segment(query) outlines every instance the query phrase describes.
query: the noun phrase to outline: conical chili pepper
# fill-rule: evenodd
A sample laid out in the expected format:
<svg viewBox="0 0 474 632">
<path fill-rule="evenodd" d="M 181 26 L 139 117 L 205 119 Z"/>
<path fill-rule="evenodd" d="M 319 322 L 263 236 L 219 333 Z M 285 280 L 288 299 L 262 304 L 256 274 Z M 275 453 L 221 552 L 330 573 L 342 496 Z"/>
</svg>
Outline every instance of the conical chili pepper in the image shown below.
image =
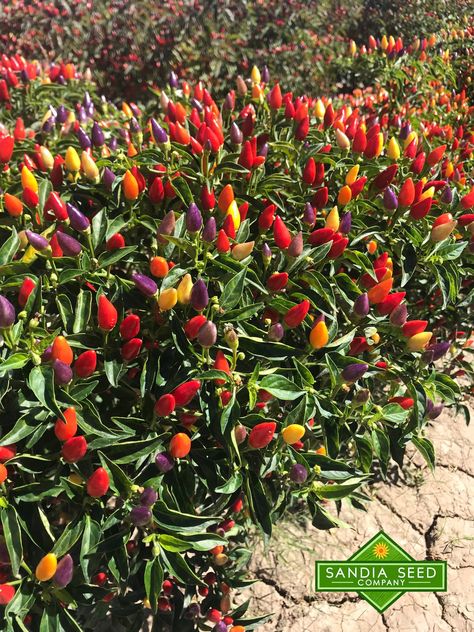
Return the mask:
<svg viewBox="0 0 474 632">
<path fill-rule="evenodd" d="M 56 234 L 59 245 L 63 252 L 67 256 L 77 256 L 82 250 L 82 246 L 80 242 L 73 237 L 65 233 L 61 232 L 57 232 Z"/>
<path fill-rule="evenodd" d="M 191 292 L 190 299 L 191 305 L 196 311 L 200 311 L 204 310 L 207 306 L 209 302 L 209 296 L 206 284 L 202 279 L 198 279 L 194 284 Z"/>
<path fill-rule="evenodd" d="M 138 290 L 148 297 L 156 295 L 158 291 L 158 287 L 154 280 L 146 275 L 139 273 L 133 273 L 131 277 L 136 286 Z"/>
<path fill-rule="evenodd" d="M 420 320 L 407 321 L 407 322 L 403 324 L 402 329 L 402 334 L 406 337 L 410 337 L 420 333 L 424 331 L 428 325 L 428 321 Z"/>
<path fill-rule="evenodd" d="M 383 301 L 388 295 L 392 288 L 393 282 L 393 278 L 389 278 L 377 284 L 373 287 L 369 289 L 368 294 L 369 302 L 372 304 L 377 304 Z"/>
<path fill-rule="evenodd" d="M 288 229 L 282 219 L 278 216 L 276 216 L 273 225 L 273 234 L 275 243 L 278 247 L 282 249 L 287 249 L 291 242 L 292 238 L 290 233 Z"/>
<path fill-rule="evenodd" d="M 98 323 L 100 328 L 104 331 L 111 331 L 115 326 L 117 322 L 118 318 L 117 310 L 104 294 L 100 294 L 98 301 Z"/>
<path fill-rule="evenodd" d="M 284 321 L 288 328 L 293 328 L 298 327 L 303 321 L 306 317 L 308 313 L 310 306 L 310 302 L 305 299 L 305 300 L 291 308 L 287 311 L 284 317 Z"/>
<path fill-rule="evenodd" d="M 104 496 L 107 492 L 109 488 L 110 482 L 108 472 L 103 468 L 99 466 L 87 480 L 87 491 L 88 495 L 92 497 L 97 498 Z"/>
<path fill-rule="evenodd" d="M 352 147 L 352 151 L 359 154 L 364 153 L 367 146 L 367 140 L 365 132 L 359 127 L 356 132 L 353 141 Z"/>
<path fill-rule="evenodd" d="M 194 233 L 198 232 L 201 228 L 203 223 L 202 216 L 200 211 L 195 203 L 191 203 L 188 208 L 186 215 L 186 228 L 190 233 Z"/>
<path fill-rule="evenodd" d="M 80 232 L 84 232 L 90 228 L 90 222 L 88 218 L 72 204 L 68 202 L 65 206 L 66 206 L 67 215 L 69 218 L 71 227 Z M 56 214 L 55 212 L 57 219 L 59 219 Z"/>
<path fill-rule="evenodd" d="M 30 295 L 35 288 L 36 284 L 31 278 L 27 277 L 23 281 L 19 290 L 18 297 L 18 303 L 21 308 L 25 306 Z"/>
<path fill-rule="evenodd" d="M 15 321 L 15 309 L 11 302 L 4 296 L 0 295 L 0 329 L 5 329 L 11 327 Z"/>
<path fill-rule="evenodd" d="M 407 321 L 408 315 L 408 311 L 406 305 L 403 303 L 401 303 L 393 309 L 393 310 L 390 314 L 390 322 L 395 326 L 401 327 Z"/>
<path fill-rule="evenodd" d="M 96 369 L 97 363 L 97 353 L 93 350 L 87 350 L 79 355 L 76 360 L 74 364 L 74 371 L 77 377 L 84 378 L 90 377 L 94 373 Z"/>
<path fill-rule="evenodd" d="M 272 440 L 274 436 L 276 428 L 276 422 L 262 422 L 253 427 L 249 435 L 248 440 L 249 445 L 253 448 L 257 449 L 261 449 L 267 446 Z"/>
<path fill-rule="evenodd" d="M 354 382 L 361 378 L 365 374 L 369 368 L 367 364 L 359 363 L 353 363 L 346 366 L 343 370 L 341 374 L 344 381 L 349 382 Z"/>
<path fill-rule="evenodd" d="M 14 144 L 14 140 L 15 140 L 13 136 L 7 135 L 0 139 L 0 162 L 4 164 L 8 164 L 13 154 Z"/>
<path fill-rule="evenodd" d="M 258 219 L 258 223 L 260 231 L 266 231 L 272 226 L 275 219 L 275 215 L 276 207 L 274 204 L 270 204 L 261 212 Z"/>
<path fill-rule="evenodd" d="M 425 162 L 425 157 L 426 157 L 424 152 L 419 152 L 415 159 L 412 163 L 411 168 L 412 172 L 416 174 L 420 174 L 422 172 Z"/>
<path fill-rule="evenodd" d="M 165 235 L 173 235 L 175 228 L 176 224 L 176 220 L 175 216 L 174 211 L 170 210 L 165 216 L 161 222 L 157 231 L 157 236 L 159 243 L 165 244 L 169 242 L 161 236 Z"/>
<path fill-rule="evenodd" d="M 207 221 L 204 227 L 201 235 L 203 240 L 208 243 L 212 243 L 216 238 L 217 230 L 216 225 L 216 221 L 214 217 L 210 217 Z"/>
<path fill-rule="evenodd" d="M 314 326 L 311 331 L 309 338 L 310 345 L 313 349 L 317 350 L 321 349 L 326 346 L 329 340 L 329 333 L 326 324 L 324 320 L 319 320 Z"/>
<path fill-rule="evenodd" d="M 369 300 L 367 293 L 363 293 L 357 297 L 357 298 L 354 302 L 353 307 L 353 311 L 355 315 L 362 318 L 368 315 L 370 308 Z"/>
<path fill-rule="evenodd" d="M 410 215 L 413 219 L 418 220 L 424 218 L 429 212 L 431 208 L 433 200 L 430 196 L 424 199 L 417 202 L 411 206 L 410 211 Z"/>
<path fill-rule="evenodd" d="M 328 187 L 320 187 L 315 193 L 312 199 L 311 203 L 314 208 L 318 210 L 322 210 L 327 204 L 328 200 Z"/>
<path fill-rule="evenodd" d="M 427 164 L 431 167 L 435 165 L 441 160 L 443 156 L 447 146 L 445 145 L 441 145 L 432 150 L 428 155 L 426 159 Z"/>
<path fill-rule="evenodd" d="M 380 190 L 384 189 L 391 183 L 395 176 L 398 170 L 398 164 L 393 164 L 388 167 L 377 175 L 374 180 L 373 183 L 376 188 Z"/>
<path fill-rule="evenodd" d="M 172 391 L 172 395 L 175 397 L 176 406 L 180 407 L 185 406 L 190 403 L 197 393 L 200 388 L 201 384 L 200 380 L 192 380 L 184 383 L 179 386 Z"/>
<path fill-rule="evenodd" d="M 35 250 L 42 251 L 46 249 L 49 245 L 48 240 L 44 237 L 33 232 L 29 230 L 25 230 L 25 234 L 30 244 Z"/>
<path fill-rule="evenodd" d="M 408 178 L 403 184 L 401 188 L 399 193 L 398 200 L 400 206 L 405 207 L 411 206 L 415 198 L 415 187 L 412 179 Z"/>
<path fill-rule="evenodd" d="M 10 216 L 14 217 L 18 217 L 22 214 L 23 210 L 23 204 L 21 200 L 17 197 L 8 193 L 5 193 L 4 198 L 4 204 L 5 208 Z"/>
<path fill-rule="evenodd" d="M 463 209 L 467 210 L 474 207 L 474 186 L 473 186 L 468 194 L 465 195 L 461 198 L 460 203 Z"/>
<path fill-rule="evenodd" d="M 124 195 L 127 200 L 132 201 L 138 198 L 139 192 L 139 188 L 138 183 L 136 179 L 133 175 L 130 170 L 127 170 L 125 174 L 122 182 L 122 186 Z"/>
<path fill-rule="evenodd" d="M 309 186 L 313 185 L 316 177 L 316 164 L 314 158 L 310 157 L 307 161 L 303 170 L 303 182 Z"/>
<path fill-rule="evenodd" d="M 405 298 L 406 292 L 397 292 L 390 294 L 382 301 L 377 304 L 377 310 L 380 315 L 385 316 L 391 314 L 392 312 L 402 301 Z"/>
</svg>

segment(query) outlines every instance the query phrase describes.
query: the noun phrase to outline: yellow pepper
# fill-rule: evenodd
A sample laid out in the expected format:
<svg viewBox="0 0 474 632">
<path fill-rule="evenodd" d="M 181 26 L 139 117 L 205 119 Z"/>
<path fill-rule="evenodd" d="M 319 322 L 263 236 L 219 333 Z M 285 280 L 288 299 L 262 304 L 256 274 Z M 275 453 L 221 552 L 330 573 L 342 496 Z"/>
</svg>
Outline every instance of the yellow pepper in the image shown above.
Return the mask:
<svg viewBox="0 0 474 632">
<path fill-rule="evenodd" d="M 69 146 L 66 151 L 65 158 L 65 165 L 67 170 L 71 172 L 78 172 L 81 167 L 81 162 L 78 154 L 75 148 L 71 146 Z"/>
<path fill-rule="evenodd" d="M 178 300 L 178 291 L 174 288 L 169 288 L 162 291 L 159 296 L 158 302 L 159 306 L 162 311 L 167 311 L 172 309 L 176 304 Z"/>
<path fill-rule="evenodd" d="M 407 342 L 407 346 L 408 350 L 414 352 L 418 351 L 422 351 L 427 345 L 430 341 L 432 336 L 432 332 L 426 332 L 426 331 L 414 335 L 409 338 Z"/>
<path fill-rule="evenodd" d="M 38 192 L 38 184 L 36 179 L 30 170 L 24 165 L 21 172 L 21 181 L 23 189 L 28 188 L 34 191 L 34 192 Z"/>
<path fill-rule="evenodd" d="M 400 148 L 398 143 L 395 137 L 392 137 L 389 142 L 388 145 L 387 150 L 387 154 L 390 159 L 395 161 L 399 159 L 400 157 Z"/>
<path fill-rule="evenodd" d="M 292 424 L 282 429 L 282 436 L 284 440 L 287 444 L 291 445 L 295 443 L 301 439 L 305 435 L 305 430 L 303 426 L 299 424 Z"/>
<path fill-rule="evenodd" d="M 309 341 L 312 348 L 316 350 L 323 348 L 327 344 L 329 339 L 329 335 L 327 327 L 324 321 L 319 321 L 313 328 L 310 334 Z"/>
<path fill-rule="evenodd" d="M 53 553 L 49 553 L 41 559 L 36 568 L 35 575 L 38 581 L 47 581 L 51 579 L 54 575 L 56 571 L 57 567 L 57 557 Z"/>
<path fill-rule="evenodd" d="M 352 167 L 347 174 L 345 180 L 345 184 L 349 185 L 353 184 L 356 180 L 359 172 L 360 166 L 357 164 Z"/>
<path fill-rule="evenodd" d="M 190 303 L 190 299 L 193 283 L 191 275 L 188 272 L 182 279 L 178 286 L 177 291 L 177 299 L 180 304 L 185 305 Z"/>
<path fill-rule="evenodd" d="M 334 206 L 329 213 L 326 218 L 325 225 L 326 228 L 334 230 L 335 232 L 338 230 L 340 223 L 340 219 L 338 210 L 337 206 Z"/>
</svg>

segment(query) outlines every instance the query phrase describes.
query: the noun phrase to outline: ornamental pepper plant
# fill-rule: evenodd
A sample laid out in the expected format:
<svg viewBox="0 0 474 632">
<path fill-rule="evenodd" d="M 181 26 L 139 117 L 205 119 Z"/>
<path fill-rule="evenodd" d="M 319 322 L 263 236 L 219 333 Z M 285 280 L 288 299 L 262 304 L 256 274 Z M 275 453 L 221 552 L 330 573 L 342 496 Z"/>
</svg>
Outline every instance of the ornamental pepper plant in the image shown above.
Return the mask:
<svg viewBox="0 0 474 632">
<path fill-rule="evenodd" d="M 151 614 L 160 629 L 253 631 L 262 620 L 247 617 L 248 602 L 235 602 L 235 591 L 251 583 L 246 574 L 248 533 L 254 524 L 267 536 L 288 507 L 305 504 L 317 529 L 335 528 L 342 499 L 357 506 L 367 499 L 364 489 L 376 473 L 384 477 L 393 461 L 401 465 L 408 447 L 418 449 L 432 468 L 436 450 L 425 434 L 445 406 L 466 410 L 457 376 L 470 374 L 474 208 L 472 108 L 463 89 L 456 90 L 449 59 L 445 58 L 445 85 L 428 72 L 441 61 L 436 51 L 423 59 L 403 53 L 404 82 L 391 98 L 392 75 L 387 69 L 387 83 L 332 99 L 318 94 L 300 94 L 254 67 L 248 79 L 239 78 L 223 99 L 213 98 L 212 85 L 178 80 L 176 75 L 144 105 L 98 98 L 93 83 L 68 63 L 43 68 L 18 56 L 1 60 L 8 81 L 1 95 L 0 158 L 0 425 L 1 611 L 4 630 L 92 630 L 107 624 L 138 631 Z"/>
</svg>

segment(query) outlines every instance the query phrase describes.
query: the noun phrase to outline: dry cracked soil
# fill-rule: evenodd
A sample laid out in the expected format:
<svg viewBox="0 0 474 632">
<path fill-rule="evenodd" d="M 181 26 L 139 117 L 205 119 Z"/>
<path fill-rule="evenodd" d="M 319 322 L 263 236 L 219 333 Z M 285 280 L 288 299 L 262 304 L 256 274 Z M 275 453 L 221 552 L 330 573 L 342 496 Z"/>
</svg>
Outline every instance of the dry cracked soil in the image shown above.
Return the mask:
<svg viewBox="0 0 474 632">
<path fill-rule="evenodd" d="M 257 541 L 251 572 L 258 581 L 251 588 L 252 614 L 273 613 L 272 618 L 257 630 L 265 632 L 473 632 L 474 625 L 474 426 L 467 426 L 463 417 L 456 418 L 448 411 L 435 421 L 428 435 L 436 446 L 437 467 L 432 474 L 418 454 L 413 453 L 402 471 L 394 470 L 388 481 L 375 483 L 369 491 L 374 501 L 367 504 L 367 511 L 361 511 L 344 502 L 340 516 L 351 527 L 320 531 L 300 521 L 290 520 L 278 525 L 268 547 Z M 314 560 L 346 559 L 368 540 L 376 534 L 381 528 L 416 559 L 440 559 L 448 562 L 448 591 L 436 593 L 406 593 L 381 615 L 355 593 L 314 593 Z"/>
</svg>

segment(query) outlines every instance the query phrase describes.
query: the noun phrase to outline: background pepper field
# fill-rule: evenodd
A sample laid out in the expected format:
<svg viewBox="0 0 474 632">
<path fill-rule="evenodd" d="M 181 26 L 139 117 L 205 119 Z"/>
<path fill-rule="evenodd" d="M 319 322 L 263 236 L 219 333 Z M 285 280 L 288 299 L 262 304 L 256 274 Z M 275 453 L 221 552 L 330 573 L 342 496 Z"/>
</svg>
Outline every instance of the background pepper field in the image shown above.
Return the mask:
<svg viewBox="0 0 474 632">
<path fill-rule="evenodd" d="M 127 101 L 102 99 L 89 71 L 77 69 L 68 59 L 43 65 L 17 56 L 1 58 L 1 107 L 0 322 L 3 340 L 0 364 L 2 499 L 1 599 L 5 630 L 140 629 L 153 613 L 157 630 L 253 630 L 261 621 L 246 619 L 247 604 L 233 603 L 234 590 L 246 586 L 247 534 L 254 524 L 270 537 L 273 524 L 290 508 L 306 503 L 317 529 L 336 527 L 341 499 L 361 507 L 367 499 L 362 486 L 375 475 L 384 476 L 391 459 L 401 464 L 407 443 L 413 443 L 432 467 L 436 450 L 423 433 L 445 404 L 469 414 L 464 402 L 471 389 L 473 174 L 473 107 L 469 99 L 469 61 L 454 53 L 468 51 L 472 28 L 459 24 L 447 38 L 367 40 L 362 49 L 340 37 L 338 59 L 354 77 L 367 76 L 369 85 L 331 99 L 318 89 L 292 93 L 292 77 L 276 77 L 261 65 L 226 85 L 170 75 L 169 82 Z M 63 412 L 74 407 L 78 426 L 67 441 L 59 439 Z"/>
</svg>

